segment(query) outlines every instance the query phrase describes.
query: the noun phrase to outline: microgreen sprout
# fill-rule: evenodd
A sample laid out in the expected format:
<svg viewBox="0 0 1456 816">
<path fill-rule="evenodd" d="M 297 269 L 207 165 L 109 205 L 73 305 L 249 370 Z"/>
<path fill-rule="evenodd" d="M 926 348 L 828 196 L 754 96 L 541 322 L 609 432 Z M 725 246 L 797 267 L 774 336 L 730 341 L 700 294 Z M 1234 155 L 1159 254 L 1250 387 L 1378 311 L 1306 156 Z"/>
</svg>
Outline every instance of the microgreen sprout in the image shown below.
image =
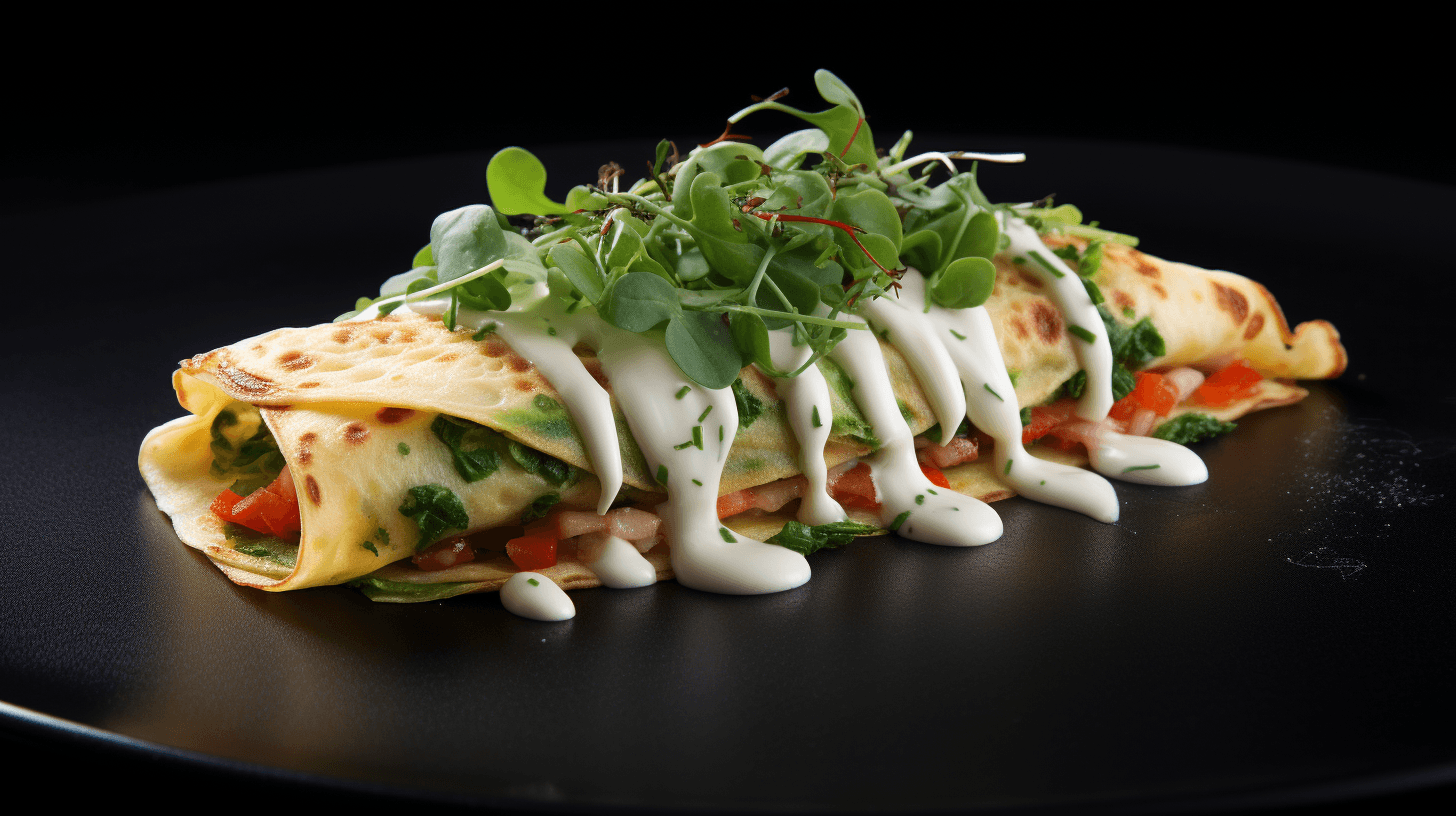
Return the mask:
<svg viewBox="0 0 1456 816">
<path fill-rule="evenodd" d="M 431 227 L 431 242 L 414 255 L 410 271 L 386 280 L 378 299 L 361 298 L 349 318 L 368 308 L 381 315 L 403 304 L 448 293 L 443 319 L 452 329 L 462 307 L 482 312 L 530 308 L 546 294 L 567 314 L 593 312 L 619 329 L 658 337 L 689 382 L 713 389 L 731 386 L 743 365 L 754 364 L 773 377 L 796 376 L 828 354 L 847 333 L 869 328 L 853 313 L 863 301 L 895 293 L 912 267 L 926 277 L 926 309 L 979 307 L 989 297 L 996 276 L 991 258 L 1004 247 L 1007 219 L 1021 219 L 1041 232 L 1074 235 L 1092 242 L 1074 258 L 1084 279 L 1096 273 L 1103 243 L 1135 244 L 1137 239 L 1085 224 L 1077 208 L 1044 201 L 1013 205 L 992 203 L 977 185 L 976 162 L 1023 162 L 1025 154 L 934 150 L 911 155 L 909 130 L 886 152 L 878 152 L 864 105 L 848 86 L 828 70 L 814 74 L 815 88 L 827 107 L 817 111 L 787 105 L 787 88 L 731 114 L 720 136 L 682 155 L 673 141 L 661 139 L 650 159 L 635 163 L 645 174 L 632 182 L 622 164 L 608 160 L 590 182 L 570 188 L 562 203 L 546 195 L 547 170 L 535 156 L 518 146 L 502 149 L 487 165 L 487 188 L 494 207 L 473 205 L 442 214 Z M 788 114 L 810 125 L 760 149 L 738 129 L 743 119 L 764 110 Z M 810 352 L 793 371 L 777 370 L 769 353 L 769 332 L 782 330 Z M 935 184 L 935 167 L 949 171 L 949 178 Z M 702 430 L 694 428 L 692 446 L 701 446 Z M 973 161 L 968 171 L 958 169 L 956 160 Z"/>
</svg>

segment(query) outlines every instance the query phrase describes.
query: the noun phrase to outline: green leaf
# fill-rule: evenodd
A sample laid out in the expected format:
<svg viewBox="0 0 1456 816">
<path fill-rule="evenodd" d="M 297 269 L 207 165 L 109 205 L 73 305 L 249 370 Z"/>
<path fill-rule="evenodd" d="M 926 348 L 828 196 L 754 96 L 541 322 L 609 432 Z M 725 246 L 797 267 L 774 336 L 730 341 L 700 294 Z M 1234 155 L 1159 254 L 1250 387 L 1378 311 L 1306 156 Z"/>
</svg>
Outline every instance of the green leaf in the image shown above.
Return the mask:
<svg viewBox="0 0 1456 816">
<path fill-rule="evenodd" d="M 947 308 L 963 309 L 982 305 L 989 298 L 995 283 L 995 265 L 984 257 L 965 257 L 953 261 L 946 269 L 932 287 L 932 294 L 936 302 Z"/>
<path fill-rule="evenodd" d="M 451 530 L 466 530 L 470 524 L 468 514 L 460 499 L 447 487 L 436 484 L 426 484 L 410 488 L 405 503 L 398 509 L 401 514 L 414 520 L 422 534 L 414 549 L 419 552 Z"/>
<path fill-rule="evenodd" d="M 599 308 L 602 317 L 619 328 L 633 332 L 645 332 L 681 314 L 681 308 L 675 288 L 658 276 L 645 272 L 631 272 L 616 281 L 608 288 Z"/>
<path fill-rule="evenodd" d="M 560 503 L 562 497 L 557 493 L 552 492 L 541 496 L 534 500 L 522 511 L 520 519 L 521 524 L 527 524 L 547 516 L 551 508 Z"/>
<path fill-rule="evenodd" d="M 862 115 L 864 111 L 863 105 L 847 84 L 827 69 L 817 69 L 814 78 L 816 88 L 824 100 L 832 105 L 844 105 L 852 108 Z"/>
<path fill-rule="evenodd" d="M 487 434 L 499 436 L 488 429 L 474 423 L 441 415 L 432 422 L 431 432 L 449 448 L 456 472 L 469 484 L 491 476 L 500 468 L 501 457 Z"/>
<path fill-rule="evenodd" d="M 775 369 L 772 362 L 768 331 L 764 321 L 760 316 L 748 313 L 736 312 L 729 315 L 730 329 L 734 344 L 744 360 L 757 364 L 771 372 Z"/>
<path fill-rule="evenodd" d="M 431 228 L 431 243 L 434 256 L 438 263 L 437 277 L 442 284 L 475 271 L 510 254 L 511 247 L 491 208 L 484 205 L 470 205 L 441 214 L 436 218 Z M 470 281 L 454 291 L 464 290 L 463 300 L 475 308 L 502 310 L 509 307 L 512 298 L 500 280 L 504 275 L 503 269 Z"/>
<path fill-rule="evenodd" d="M 548 256 L 551 265 L 561 269 L 564 275 L 574 288 L 585 296 L 589 302 L 596 304 L 602 299 L 604 292 L 604 284 L 601 272 L 595 262 L 573 244 L 558 244 L 549 249 Z"/>
<path fill-rule="evenodd" d="M 782 546 L 807 556 L 821 549 L 841 547 L 851 542 L 855 537 L 879 535 L 885 534 L 885 530 L 873 526 L 846 520 L 811 527 L 795 521 L 787 522 L 782 531 L 766 539 L 765 542 Z"/>
<path fill-rule="evenodd" d="M 880 235 L 890 240 L 898 257 L 903 236 L 901 218 L 893 203 L 885 193 L 873 188 L 867 188 L 852 194 L 841 193 L 834 201 L 832 218 L 861 228 L 872 234 Z"/>
<path fill-rule="evenodd" d="M 500 212 L 512 215 L 531 214 L 540 215 L 559 214 L 572 211 L 564 205 L 553 202 L 544 195 L 547 176 L 544 166 L 533 154 L 519 147 L 507 147 L 496 153 L 488 164 L 486 172 L 487 187 L 492 201 Z"/>
<path fill-rule="evenodd" d="M 565 206 L 566 212 L 571 213 L 581 210 L 598 210 L 605 209 L 610 206 L 608 201 L 599 191 L 592 187 L 583 185 L 579 185 L 569 189 Z"/>
<path fill-rule="evenodd" d="M 1236 428 L 1236 423 L 1221 421 L 1207 414 L 1191 413 L 1181 415 L 1160 425 L 1152 434 L 1153 437 L 1186 445 L 1228 433 Z"/>
<path fill-rule="evenodd" d="M 743 365 L 742 357 L 734 346 L 730 333 L 718 315 L 704 312 L 685 312 L 668 324 L 665 337 L 668 352 L 684 374 L 704 387 L 718 389 L 730 387 Z"/>
</svg>

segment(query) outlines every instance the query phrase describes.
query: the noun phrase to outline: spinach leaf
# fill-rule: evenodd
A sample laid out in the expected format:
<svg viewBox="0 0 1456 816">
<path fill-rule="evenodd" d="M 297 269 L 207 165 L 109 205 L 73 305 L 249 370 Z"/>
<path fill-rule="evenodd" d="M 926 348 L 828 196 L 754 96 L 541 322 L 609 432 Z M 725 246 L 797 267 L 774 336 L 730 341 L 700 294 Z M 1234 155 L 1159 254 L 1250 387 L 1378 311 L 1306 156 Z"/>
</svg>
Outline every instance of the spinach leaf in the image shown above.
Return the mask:
<svg viewBox="0 0 1456 816">
<path fill-rule="evenodd" d="M 839 547 L 849 543 L 856 537 L 878 535 L 887 532 L 877 527 L 847 520 L 810 527 L 796 521 L 788 521 L 782 531 L 764 540 L 769 543 L 785 547 L 807 556 L 821 549 Z"/>
<path fill-rule="evenodd" d="M 1152 434 L 1153 437 L 1186 445 L 1229 433 L 1237 427 L 1236 423 L 1221 421 L 1207 414 L 1191 413 L 1181 415 L 1160 425 Z"/>
<path fill-rule="evenodd" d="M 422 550 L 451 530 L 466 530 L 469 525 L 468 513 L 458 496 L 447 487 L 436 484 L 426 484 L 409 488 L 406 501 L 398 508 L 401 514 L 414 520 L 422 535 L 415 546 L 417 552 Z"/>
</svg>

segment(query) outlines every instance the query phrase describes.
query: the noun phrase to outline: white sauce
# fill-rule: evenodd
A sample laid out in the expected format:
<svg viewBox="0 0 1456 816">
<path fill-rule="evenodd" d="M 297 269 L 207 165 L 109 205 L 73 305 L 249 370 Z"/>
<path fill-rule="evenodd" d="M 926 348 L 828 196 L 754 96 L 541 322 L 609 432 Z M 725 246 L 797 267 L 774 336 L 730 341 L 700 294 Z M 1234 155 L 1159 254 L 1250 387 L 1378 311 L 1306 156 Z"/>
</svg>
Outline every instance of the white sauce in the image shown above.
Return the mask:
<svg viewBox="0 0 1456 816">
<path fill-rule="evenodd" d="M 1094 343 L 1074 336 L 1072 344 L 1079 361 L 1087 373 L 1086 386 L 1076 408 L 1077 417 L 1093 422 L 1104 421 L 1114 401 L 1111 383 L 1112 365 L 1111 347 L 1099 314 L 1079 277 L 1045 246 L 1033 228 L 1018 218 L 1008 218 L 1003 211 L 998 217 L 1010 241 L 1009 252 L 1028 258 L 1023 266 L 1050 287 L 1051 297 L 1070 327 L 1078 326 L 1094 334 Z M 1207 469 L 1197 454 L 1181 445 L 1147 437 L 1132 437 L 1109 431 L 1102 434 L 1097 450 L 1089 450 L 1091 465 L 1098 473 L 1124 481 L 1172 486 L 1197 484 L 1207 480 Z"/>
<path fill-rule="evenodd" d="M 900 411 L 878 343 L 871 332 L 851 330 L 830 354 L 854 382 L 853 395 L 882 446 L 862 461 L 868 462 L 882 508 L 879 521 L 906 538 L 940 545 L 965 546 L 984 544 L 998 539 L 1004 530 L 999 516 L 986 503 L 944 488 L 935 487 L 920 470 L 910 429 Z M 839 319 L 860 320 L 857 316 L 844 314 Z"/>
<path fill-rule="evenodd" d="M 583 556 L 590 550 L 590 557 L 584 559 L 587 565 L 606 587 L 613 588 L 638 588 L 652 585 L 657 579 L 656 569 L 630 541 L 605 533 L 591 533 L 583 536 L 580 545 Z"/>
<path fill-rule="evenodd" d="M 572 351 L 579 343 L 595 349 L 622 411 L 652 473 L 664 483 L 669 499 L 658 507 L 678 581 L 696 589 L 729 594 L 771 593 L 799 586 L 811 577 L 807 560 L 794 551 L 733 534 L 716 517 L 716 503 L 723 468 L 739 422 L 731 389 L 708 389 L 686 380 L 659 341 L 612 327 L 589 309 L 571 315 L 544 297 L 544 283 L 532 287 L 533 310 L 483 313 L 461 309 L 456 323 L 473 331 L 490 324 L 558 390 L 582 437 L 589 460 L 603 487 L 596 512 L 606 514 L 622 485 L 622 458 L 610 397 Z M 941 443 L 950 442 L 963 415 L 995 440 L 996 470 L 1022 495 L 1112 523 L 1119 515 L 1113 486 L 1093 473 L 1037 459 L 1024 450 L 1018 402 L 986 309 L 925 308 L 924 278 L 913 270 L 903 277 L 901 294 L 861 304 L 861 311 L 900 350 L 916 375 L 941 426 Z M 1001 537 L 1001 518 L 982 501 L 934 486 L 920 470 L 910 429 L 901 413 L 877 341 L 870 331 L 850 331 L 831 355 L 853 381 L 853 397 L 883 445 L 866 458 L 882 507 L 880 523 L 913 540 L 952 546 L 982 545 Z M 1025 256 L 1069 324 L 1090 331 L 1094 340 L 1074 339 L 1073 346 L 1088 379 L 1076 415 L 1093 423 L 1104 420 L 1112 404 L 1112 353 L 1099 314 L 1077 275 L 1048 250 L 1030 225 L 998 213 L 1014 254 Z M 833 420 L 828 384 L 816 366 L 810 366 L 795 378 L 774 378 L 799 446 L 799 460 L 809 484 L 798 514 L 803 523 L 814 525 L 846 519 L 843 508 L 829 496 L 823 454 Z M 1203 461 L 1182 445 L 1106 431 L 1088 453 L 1096 471 L 1127 481 L 1164 485 L 1195 484 L 1208 478 Z M 656 570 L 629 541 L 603 534 L 583 544 L 591 568 L 608 587 L 641 587 L 656 582 Z M 558 586 L 540 574 L 525 572 L 513 576 L 501 589 L 502 602 L 512 613 L 540 620 L 564 620 L 575 616 L 574 604 Z M 793 329 L 770 331 L 771 358 L 779 370 L 795 371 L 809 358 L 810 348 L 793 344 Z M 441 314 L 449 303 L 446 296 L 400 306 L 398 313 Z M 354 319 L 365 320 L 378 315 L 372 306 Z M 842 314 L 840 320 L 863 321 L 856 314 Z"/>
<path fill-rule="evenodd" d="M 925 278 L 911 269 L 903 277 L 899 300 L 888 296 L 874 301 L 872 315 L 877 324 L 885 317 L 895 316 L 889 342 L 901 351 L 935 405 L 935 393 L 950 391 L 963 395 L 960 412 L 948 416 L 937 412 L 938 422 L 952 434 L 963 416 L 994 439 L 996 473 L 1022 495 L 1033 500 L 1077 511 L 1108 524 L 1119 519 L 1119 504 L 1113 488 L 1105 479 L 1083 469 L 1048 462 L 1030 455 L 1023 447 L 1020 407 L 985 308 L 951 309 L 933 305 L 925 312 Z M 951 374 L 925 365 L 926 356 L 910 350 L 930 344 L 951 362 Z"/>
<path fill-rule="evenodd" d="M 575 616 L 574 604 L 568 595 L 550 579 L 538 573 L 522 572 L 512 576 L 500 589 L 500 596 L 503 606 L 513 614 L 535 620 L 554 622 L 568 620 Z"/>
<path fill-rule="evenodd" d="M 799 463 L 808 483 L 798 513 L 798 521 L 813 526 L 845 520 L 847 516 L 842 507 L 829 496 L 827 488 L 827 470 L 823 453 L 830 434 L 833 415 L 828 384 L 817 366 L 810 366 L 796 377 L 773 378 L 776 390 L 785 403 L 792 430 L 799 445 Z M 774 366 L 782 371 L 791 373 L 799 369 L 812 354 L 812 349 L 805 345 L 793 346 L 793 328 L 789 327 L 769 332 L 770 354 Z"/>
</svg>

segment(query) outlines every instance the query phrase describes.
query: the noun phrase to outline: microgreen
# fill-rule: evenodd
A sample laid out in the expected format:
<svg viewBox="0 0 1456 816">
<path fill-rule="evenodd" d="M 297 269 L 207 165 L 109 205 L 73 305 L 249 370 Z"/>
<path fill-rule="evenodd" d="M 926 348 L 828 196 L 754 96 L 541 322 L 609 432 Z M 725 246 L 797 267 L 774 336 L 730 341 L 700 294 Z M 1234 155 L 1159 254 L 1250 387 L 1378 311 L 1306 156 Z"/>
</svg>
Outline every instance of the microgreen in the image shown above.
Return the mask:
<svg viewBox="0 0 1456 816">
<path fill-rule="evenodd" d="M 1085 278 L 1096 272 L 1104 242 L 1134 244 L 1137 240 L 1083 222 L 1082 213 L 1070 204 L 994 205 L 977 184 L 976 164 L 961 172 L 956 160 L 1021 162 L 1025 155 L 930 151 L 912 155 L 908 130 L 883 157 L 877 152 L 865 105 L 847 84 L 827 70 L 814 74 L 814 86 L 827 108 L 815 112 L 785 103 L 786 89 L 730 115 L 723 135 L 684 154 L 664 138 L 651 155 L 624 164 L 645 170 L 645 177 L 629 185 L 621 164 L 607 162 L 593 183 L 577 184 L 560 204 L 546 195 L 547 168 L 523 147 L 506 147 L 485 168 L 490 206 L 475 203 L 443 214 L 434 221 L 429 242 L 412 257 L 410 270 L 387 279 L 377 299 L 362 298 L 344 320 L 371 306 L 382 315 L 404 303 L 439 294 L 451 299 L 442 316 L 451 329 L 464 308 L 480 312 L 530 308 L 544 289 L 568 315 L 591 310 L 619 329 L 650 336 L 663 345 L 686 379 L 715 390 L 732 385 L 742 367 L 751 362 L 773 377 L 793 376 L 822 360 L 847 333 L 868 328 L 852 315 L 860 302 L 896 291 L 909 265 L 926 275 L 927 304 L 959 309 L 982 305 L 995 287 L 993 256 L 1005 246 L 1004 218 L 1021 218 L 1043 233 L 1062 233 L 1090 239 L 1085 251 L 1062 250 Z M 810 125 L 760 150 L 737 129 L 742 119 L 765 110 L 788 114 Z M 779 371 L 769 355 L 769 331 L 792 330 L 794 343 L 811 352 L 797 370 Z M 506 215 L 536 217 L 527 230 L 506 220 Z"/>
</svg>

